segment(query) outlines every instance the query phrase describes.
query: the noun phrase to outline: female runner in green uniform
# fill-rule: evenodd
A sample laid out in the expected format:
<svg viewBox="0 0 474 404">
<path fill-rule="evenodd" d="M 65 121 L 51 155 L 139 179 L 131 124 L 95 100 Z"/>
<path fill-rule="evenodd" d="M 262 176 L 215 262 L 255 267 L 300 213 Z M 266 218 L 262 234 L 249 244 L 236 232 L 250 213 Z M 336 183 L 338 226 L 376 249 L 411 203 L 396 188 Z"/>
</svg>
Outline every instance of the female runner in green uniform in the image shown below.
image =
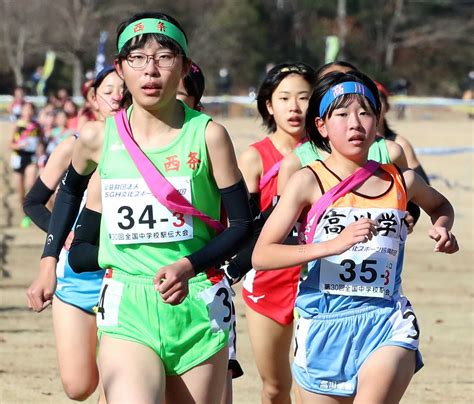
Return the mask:
<svg viewBox="0 0 474 404">
<path fill-rule="evenodd" d="M 187 38 L 179 25 L 173 18 L 161 13 L 143 13 L 134 16 L 120 25 L 118 31 L 116 69 L 124 79 L 131 103 L 124 117 L 126 132 L 166 180 L 197 209 L 212 219 L 219 219 L 222 201 L 229 220 L 229 227 L 219 234 L 199 219 L 177 209 L 169 209 L 154 197 L 124 146 L 116 123 L 112 118 L 103 123 L 94 122 L 85 124 L 75 146 L 72 163 L 62 183 L 53 212 L 40 271 L 45 276 L 29 300 L 32 309 L 41 310 L 52 286 L 50 275 L 56 263 L 57 245 L 63 242 L 70 224 L 71 211 L 75 215 L 78 196 L 82 194 L 91 174 L 97 166 L 101 181 L 103 219 L 100 232 L 99 267 L 108 268 L 102 289 L 97 318 L 100 338 L 99 367 L 108 403 L 123 402 L 155 403 L 160 402 L 175 403 L 189 402 L 216 403 L 220 400 L 225 380 L 227 364 L 227 344 L 231 303 L 226 279 L 215 267 L 225 259 L 232 256 L 252 231 L 252 222 L 245 185 L 238 169 L 232 144 L 226 130 L 205 115 L 192 110 L 176 99 L 177 86 L 192 62 L 187 58 Z"/>
</svg>

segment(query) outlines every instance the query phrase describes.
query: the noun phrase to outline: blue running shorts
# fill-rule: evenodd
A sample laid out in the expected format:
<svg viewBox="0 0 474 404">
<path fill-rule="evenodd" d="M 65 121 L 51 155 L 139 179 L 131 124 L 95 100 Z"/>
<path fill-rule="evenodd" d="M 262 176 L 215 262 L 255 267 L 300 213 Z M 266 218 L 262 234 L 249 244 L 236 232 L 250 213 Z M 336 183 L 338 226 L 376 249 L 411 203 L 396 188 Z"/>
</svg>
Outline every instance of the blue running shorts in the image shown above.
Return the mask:
<svg viewBox="0 0 474 404">
<path fill-rule="evenodd" d="M 415 373 L 423 366 L 421 355 L 418 350 L 419 342 L 419 331 L 415 314 L 407 298 L 403 296 L 398 296 L 391 306 L 383 307 L 371 306 L 343 311 L 338 313 L 320 314 L 312 318 L 299 318 L 296 326 L 295 337 L 295 355 L 292 367 L 293 376 L 299 385 L 306 390 L 315 393 L 342 396 L 351 396 L 355 394 L 357 387 L 357 379 L 359 370 L 371 353 L 383 346 L 398 346 L 408 349 L 417 351 Z"/>
<path fill-rule="evenodd" d="M 69 304 L 91 314 L 95 314 L 93 308 L 98 305 L 100 290 L 105 272 L 104 270 L 92 272 L 87 272 L 78 274 L 73 271 L 68 262 L 68 252 L 64 248 L 61 252 L 57 266 L 57 284 L 55 296 L 65 303 Z"/>
</svg>

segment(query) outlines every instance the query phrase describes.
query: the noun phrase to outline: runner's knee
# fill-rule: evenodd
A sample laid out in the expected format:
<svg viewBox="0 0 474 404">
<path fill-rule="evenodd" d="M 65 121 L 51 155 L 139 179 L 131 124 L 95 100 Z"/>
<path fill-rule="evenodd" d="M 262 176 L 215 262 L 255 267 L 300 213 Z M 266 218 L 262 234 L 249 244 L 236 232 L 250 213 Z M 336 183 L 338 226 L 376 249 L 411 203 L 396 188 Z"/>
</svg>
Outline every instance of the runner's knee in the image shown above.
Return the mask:
<svg viewBox="0 0 474 404">
<path fill-rule="evenodd" d="M 280 380 L 263 380 L 262 394 L 265 398 L 271 402 L 279 403 L 282 402 L 290 402 L 289 400 L 291 388 L 291 377 L 288 382 Z M 285 401 L 285 398 L 289 399 Z"/>
<path fill-rule="evenodd" d="M 84 379 L 83 380 L 75 379 L 66 380 L 63 378 L 62 382 L 64 391 L 69 399 L 76 401 L 84 401 L 94 393 L 97 387 L 98 383 L 98 378 L 89 378 L 88 380 Z"/>
</svg>

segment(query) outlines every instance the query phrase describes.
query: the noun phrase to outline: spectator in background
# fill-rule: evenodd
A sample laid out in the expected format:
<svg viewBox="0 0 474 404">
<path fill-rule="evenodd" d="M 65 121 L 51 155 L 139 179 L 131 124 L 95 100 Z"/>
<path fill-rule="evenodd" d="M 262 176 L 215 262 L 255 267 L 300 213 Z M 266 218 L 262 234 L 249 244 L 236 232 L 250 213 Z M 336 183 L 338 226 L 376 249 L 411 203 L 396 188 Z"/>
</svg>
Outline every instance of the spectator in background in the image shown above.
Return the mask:
<svg viewBox="0 0 474 404">
<path fill-rule="evenodd" d="M 43 145 L 42 152 L 38 157 L 37 164 L 40 172 L 44 168 L 47 158 L 47 154 L 45 150 L 53 131 L 55 126 L 55 120 L 56 110 L 53 104 L 48 103 L 40 110 L 38 114 L 37 121 L 41 128 L 43 136 L 42 137 L 42 141 Z"/>
<path fill-rule="evenodd" d="M 57 109 L 62 108 L 62 103 L 57 96 L 53 91 L 49 91 L 47 97 L 47 104 L 50 104 L 54 106 L 54 109 Z"/>
<path fill-rule="evenodd" d="M 26 191 L 30 189 L 35 180 L 37 172 L 37 158 L 42 152 L 42 133 L 40 125 L 34 119 L 36 112 L 34 105 L 30 101 L 23 104 L 20 118 L 16 123 L 12 135 L 10 144 L 11 154 L 10 164 L 13 171 L 16 190 L 18 195 L 20 204 L 22 205 Z M 25 228 L 30 226 L 30 217 L 26 216 L 22 219 L 21 227 Z"/>
<path fill-rule="evenodd" d="M 62 87 L 64 88 L 60 88 L 57 92 L 57 96 L 59 104 L 60 104 L 59 107 L 64 107 L 64 105 L 66 102 L 70 97 L 69 91 L 66 88 Z"/>
<path fill-rule="evenodd" d="M 38 66 L 30 78 L 32 94 L 33 93 L 37 95 L 44 95 L 42 94 L 38 94 L 37 91 L 37 86 L 41 79 L 43 71 L 43 67 L 42 66 Z"/>
<path fill-rule="evenodd" d="M 71 130 L 76 131 L 78 128 L 79 119 L 78 114 L 78 108 L 76 104 L 70 99 L 66 99 L 68 100 L 65 100 L 63 108 L 67 116 L 67 128 Z"/>
<path fill-rule="evenodd" d="M 7 111 L 9 112 L 11 121 L 14 122 L 20 118 L 22 107 L 24 105 L 25 101 L 25 93 L 23 87 L 19 86 L 14 89 L 13 98 L 9 105 L 7 107 Z"/>
<path fill-rule="evenodd" d="M 38 113 L 37 121 L 40 125 L 42 129 L 44 137 L 48 138 L 51 132 L 54 127 L 55 112 L 56 108 L 53 104 L 47 103 Z"/>
<path fill-rule="evenodd" d="M 54 119 L 54 127 L 51 132 L 47 139 L 45 149 L 46 161 L 57 146 L 61 142 L 73 134 L 73 132 L 67 128 L 67 124 L 68 120 L 66 112 L 63 110 L 57 110 L 53 113 Z"/>
</svg>

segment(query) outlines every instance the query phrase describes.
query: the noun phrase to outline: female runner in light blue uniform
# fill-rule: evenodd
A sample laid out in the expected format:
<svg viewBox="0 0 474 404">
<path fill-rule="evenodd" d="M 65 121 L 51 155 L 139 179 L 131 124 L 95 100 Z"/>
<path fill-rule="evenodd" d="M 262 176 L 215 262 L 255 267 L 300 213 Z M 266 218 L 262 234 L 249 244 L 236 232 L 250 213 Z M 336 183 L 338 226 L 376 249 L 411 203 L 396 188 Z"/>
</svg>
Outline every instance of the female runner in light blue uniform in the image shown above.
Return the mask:
<svg viewBox="0 0 474 404">
<path fill-rule="evenodd" d="M 99 380 L 99 376 L 96 363 L 97 331 L 95 316 L 93 309 L 97 304 L 104 271 L 76 274 L 69 265 L 67 248 L 63 248 L 57 267 L 56 276 L 57 283 L 53 301 L 53 321 L 60 372 L 64 390 L 68 397 L 75 400 L 84 400 L 95 391 Z M 43 230 L 47 231 L 51 214 L 46 205 L 59 183 L 70 162 L 76 137 L 70 136 L 59 144 L 52 153 L 42 173 L 25 199 L 24 208 L 26 214 Z M 102 120 L 116 112 L 122 96 L 123 82 L 111 65 L 99 72 L 94 82 L 93 106 Z M 35 283 L 41 276 L 41 272 L 28 290 L 28 295 L 32 293 Z M 72 240 L 72 233 L 67 244 Z"/>
</svg>

